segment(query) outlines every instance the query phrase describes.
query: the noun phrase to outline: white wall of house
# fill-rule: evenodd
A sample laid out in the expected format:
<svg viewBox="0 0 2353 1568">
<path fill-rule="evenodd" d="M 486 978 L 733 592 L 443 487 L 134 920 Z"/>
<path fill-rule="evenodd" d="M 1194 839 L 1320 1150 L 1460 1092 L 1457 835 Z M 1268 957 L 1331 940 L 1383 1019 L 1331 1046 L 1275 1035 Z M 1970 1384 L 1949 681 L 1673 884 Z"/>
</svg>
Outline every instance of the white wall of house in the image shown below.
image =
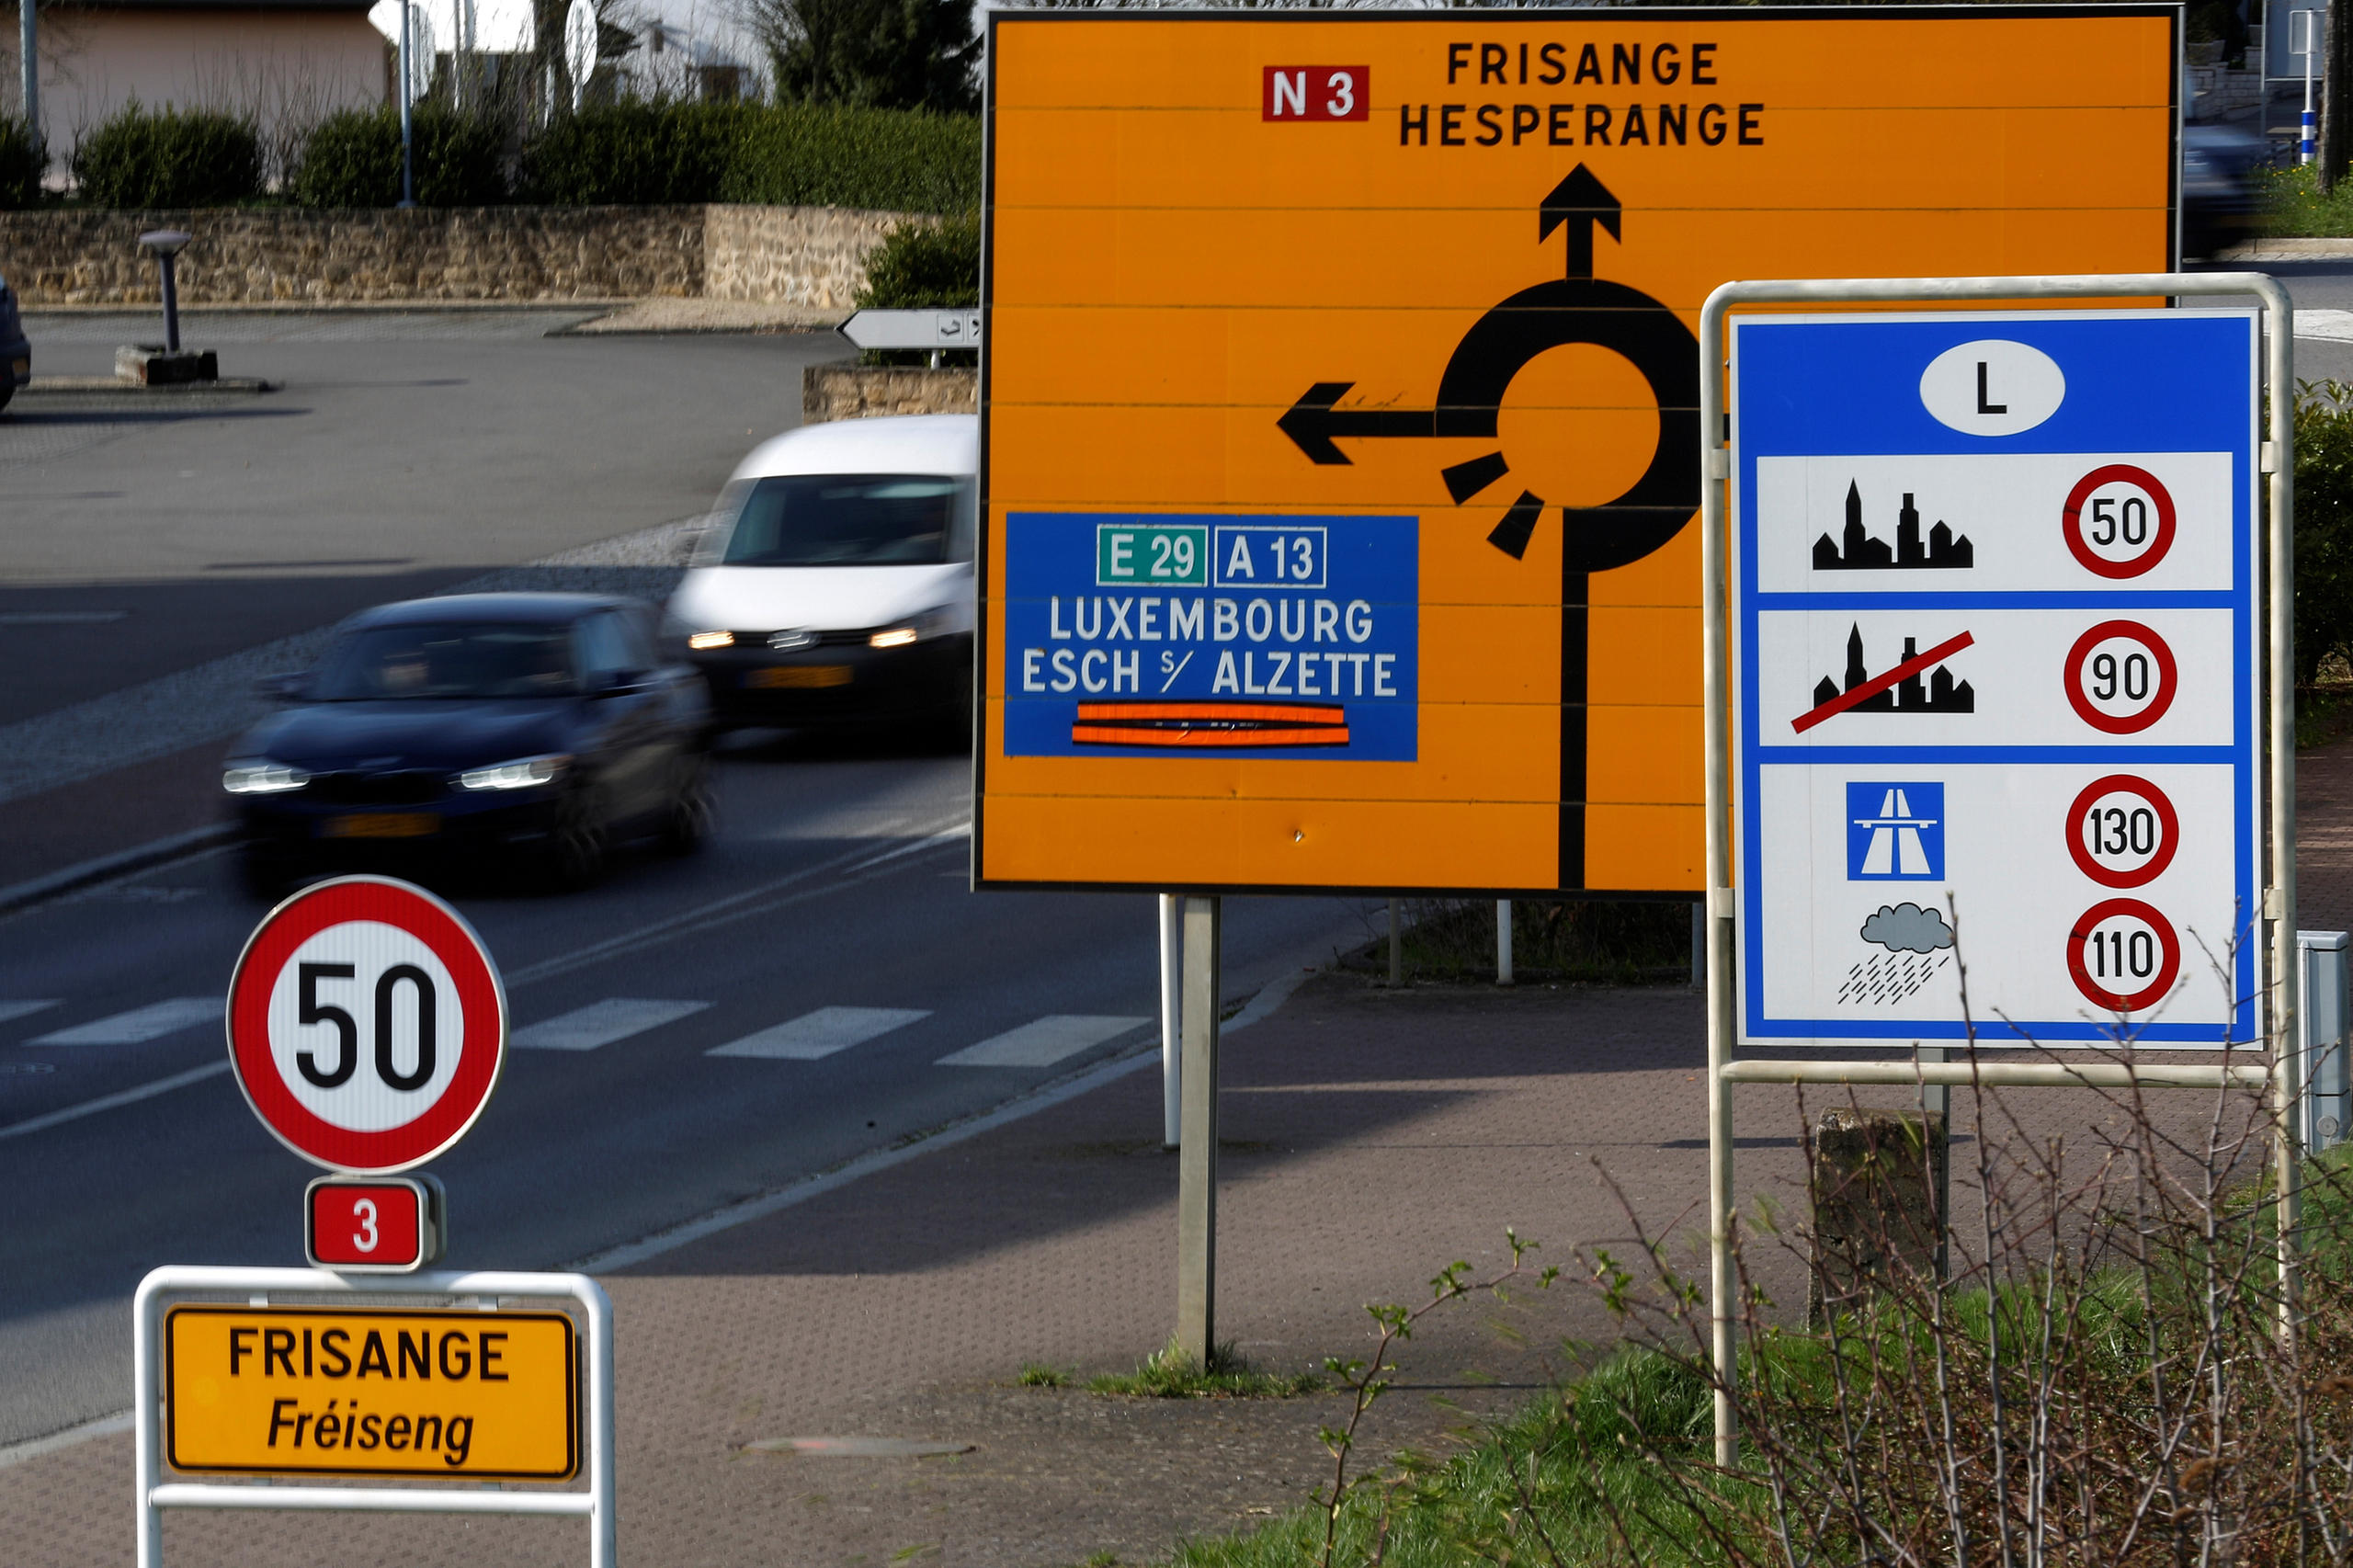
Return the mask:
<svg viewBox="0 0 2353 1568">
<path fill-rule="evenodd" d="M 134 97 L 145 107 L 220 109 L 252 115 L 268 134 L 280 127 L 304 125 L 340 108 L 382 105 L 390 86 L 382 40 L 361 11 L 165 10 L 140 7 L 42 7 L 39 13 L 40 119 L 52 156 L 63 164 L 82 134 L 97 128 Z M 0 112 L 21 113 L 17 13 L 13 3 L 0 7 Z"/>
</svg>

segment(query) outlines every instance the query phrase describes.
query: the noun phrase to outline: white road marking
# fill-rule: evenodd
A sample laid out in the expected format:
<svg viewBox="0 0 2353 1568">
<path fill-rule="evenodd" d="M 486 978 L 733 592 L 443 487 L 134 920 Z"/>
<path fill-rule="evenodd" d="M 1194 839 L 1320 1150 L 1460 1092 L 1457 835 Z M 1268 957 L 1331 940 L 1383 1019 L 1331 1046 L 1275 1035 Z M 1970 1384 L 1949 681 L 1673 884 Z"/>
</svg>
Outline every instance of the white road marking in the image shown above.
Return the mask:
<svg viewBox="0 0 2353 1568">
<path fill-rule="evenodd" d="M 879 1171 L 893 1167 L 1081 1096 L 1159 1062 L 1157 1046 L 1148 1043 L 1113 1060 L 1086 1067 L 1071 1076 L 1027 1088 L 997 1106 L 964 1119 L 949 1121 L 922 1138 L 857 1156 L 834 1168 L 729 1205 L 634 1241 L 604 1250 L 568 1265 L 569 1271 L 605 1275 L 638 1265 L 702 1239 L 822 1196 Z M 1313 971 L 1295 968 L 1264 985 L 1237 1016 L 1221 1025 L 1222 1040 L 1275 1013 Z"/>
<path fill-rule="evenodd" d="M 706 1051 L 710 1056 L 805 1061 L 822 1059 L 928 1017 L 929 1010 L 836 1006 L 827 1006 Z"/>
<path fill-rule="evenodd" d="M 0 1141 L 32 1134 L 81 1118 L 134 1103 L 230 1072 L 231 1064 L 225 1058 L 199 1067 L 0 1128 Z"/>
<path fill-rule="evenodd" d="M 587 1051 L 654 1028 L 710 1007 L 710 1002 L 627 998 L 608 998 L 517 1030 L 510 1038 L 510 1045 L 518 1049 Z"/>
<path fill-rule="evenodd" d="M 1049 1015 L 938 1059 L 937 1065 L 979 1067 L 1046 1067 L 1152 1020 L 1142 1017 Z"/>
<path fill-rule="evenodd" d="M 58 999 L 27 999 L 23 1000 L 0 1001 L 0 1025 L 60 1005 Z"/>
<path fill-rule="evenodd" d="M 142 1043 L 222 1017 L 223 1000 L 216 996 L 189 996 L 172 998 L 35 1038 L 25 1043 L 35 1046 L 108 1046 Z"/>
<path fill-rule="evenodd" d="M 2293 332 L 2295 336 L 2303 338 L 2343 341 L 2353 340 L 2353 312 L 2330 309 L 2299 309 L 2293 312 Z"/>
</svg>

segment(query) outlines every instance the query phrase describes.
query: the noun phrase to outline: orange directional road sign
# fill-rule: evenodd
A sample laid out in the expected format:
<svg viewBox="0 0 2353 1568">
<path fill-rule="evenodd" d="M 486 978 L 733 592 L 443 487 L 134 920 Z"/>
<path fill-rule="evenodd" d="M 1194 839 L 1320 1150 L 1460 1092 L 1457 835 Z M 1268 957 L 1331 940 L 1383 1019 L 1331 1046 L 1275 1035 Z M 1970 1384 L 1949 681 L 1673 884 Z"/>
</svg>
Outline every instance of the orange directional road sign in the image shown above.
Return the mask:
<svg viewBox="0 0 2353 1568">
<path fill-rule="evenodd" d="M 2178 13 L 2164 6 L 1132 14 L 991 12 L 983 389 L 979 883 L 1288 890 L 1697 892 L 1702 859 L 1697 312 L 1728 278 L 2159 271 L 2173 263 Z"/>
</svg>

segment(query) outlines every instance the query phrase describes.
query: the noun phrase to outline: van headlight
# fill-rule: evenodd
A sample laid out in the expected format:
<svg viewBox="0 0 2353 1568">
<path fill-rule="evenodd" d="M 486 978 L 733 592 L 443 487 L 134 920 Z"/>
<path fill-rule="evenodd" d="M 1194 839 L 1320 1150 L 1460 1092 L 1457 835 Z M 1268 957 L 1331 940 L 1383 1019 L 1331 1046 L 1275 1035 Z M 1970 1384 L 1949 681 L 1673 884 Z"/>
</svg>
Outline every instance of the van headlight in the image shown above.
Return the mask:
<svg viewBox="0 0 2353 1568">
<path fill-rule="evenodd" d="M 498 764 L 460 773 L 457 780 L 460 788 L 469 790 L 507 790 L 540 787 L 555 782 L 568 770 L 573 759 L 565 754 L 548 754 Z"/>
<path fill-rule="evenodd" d="M 241 795 L 274 794 L 301 790 L 309 782 L 311 776 L 307 771 L 263 759 L 230 763 L 224 769 L 222 781 L 225 792 Z"/>
<path fill-rule="evenodd" d="M 870 636 L 870 646 L 878 649 L 904 647 L 945 634 L 952 628 L 953 613 L 949 607 L 942 606 L 874 632 Z"/>
</svg>

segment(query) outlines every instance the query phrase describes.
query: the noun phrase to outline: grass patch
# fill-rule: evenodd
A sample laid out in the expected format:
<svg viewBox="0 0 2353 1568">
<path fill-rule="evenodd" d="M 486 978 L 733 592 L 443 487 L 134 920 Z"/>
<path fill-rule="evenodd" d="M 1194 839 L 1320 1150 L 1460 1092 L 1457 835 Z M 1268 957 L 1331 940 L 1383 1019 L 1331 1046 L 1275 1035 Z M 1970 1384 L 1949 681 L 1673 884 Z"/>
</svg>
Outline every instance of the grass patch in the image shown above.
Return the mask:
<svg viewBox="0 0 2353 1568">
<path fill-rule="evenodd" d="M 1016 1381 L 1017 1385 L 1022 1387 L 1058 1388 L 1067 1386 L 1071 1380 L 1070 1374 L 1061 1369 L 1040 1363 L 1032 1362 L 1025 1364 Z"/>
<path fill-rule="evenodd" d="M 1328 1384 L 1319 1373 L 1283 1374 L 1267 1371 L 1242 1358 L 1232 1341 L 1215 1346 L 1206 1366 L 1173 1344 L 1143 1360 L 1132 1374 L 1103 1374 L 1088 1381 L 1086 1388 L 1097 1394 L 1155 1398 L 1236 1398 L 1283 1399 L 1323 1392 Z"/>
<path fill-rule="evenodd" d="M 1923 1300 L 1879 1299 L 1820 1335 L 1772 1329 L 1745 1334 L 1741 1361 L 1745 1439 L 1741 1471 L 1727 1476 L 1711 1469 L 1711 1388 L 1688 1354 L 1627 1346 L 1442 1460 L 1409 1453 L 1346 1493 L 1326 1552 L 1326 1510 L 1306 1506 L 1245 1532 L 1181 1542 L 1174 1568 L 1453 1568 L 1471 1562 L 1606 1568 L 1953 1561 L 1930 1475 L 1944 1453 L 1916 1396 L 1940 1339 L 1955 1364 L 1955 1406 L 1973 1563 L 2000 1562 L 1984 1471 L 1984 1347 L 1998 1337 L 2011 1405 L 2009 1510 L 2040 1464 L 2058 1476 L 2044 1520 L 2095 1520 L 2075 1561 L 2159 1565 L 2199 1560 L 2201 1538 L 2239 1539 L 2244 1563 L 2293 1562 L 2297 1509 L 2286 1478 L 2299 1400 L 2316 1469 L 2341 1477 L 2353 1442 L 2353 1149 L 2338 1149 L 2306 1166 L 2303 1366 L 2271 1358 L 2268 1196 L 2263 1180 L 2230 1187 L 2206 1242 L 2194 1225 L 2174 1231 L 2167 1257 L 2147 1275 L 2125 1267 L 2066 1274 L 2054 1320 L 2049 1282 L 2024 1264 L 1999 1290 L 1949 1290 L 1938 1328 L 1916 1311 Z M 2174 1404 L 2179 1445 L 2161 1454 L 2151 1418 L 2152 1358 L 2221 1384 L 2213 1412 Z M 2031 1391 L 2047 1377 L 2058 1392 L 2048 1437 L 2036 1438 Z M 2162 1509 L 2131 1535 L 2136 1505 L 2153 1486 Z M 2195 1402 L 2209 1392 L 2186 1378 L 2166 1397 Z M 2330 1510 L 2325 1481 L 2306 1493 L 2305 1509 Z M 2223 1463 L 2204 1459 L 2211 1430 L 2222 1440 Z"/>
<path fill-rule="evenodd" d="M 2325 196 L 2317 189 L 2311 165 L 2280 169 L 2255 169 L 2250 173 L 2266 210 L 2268 233 L 2279 237 L 2337 237 L 2353 235 L 2353 180 L 2341 181 Z"/>
</svg>

